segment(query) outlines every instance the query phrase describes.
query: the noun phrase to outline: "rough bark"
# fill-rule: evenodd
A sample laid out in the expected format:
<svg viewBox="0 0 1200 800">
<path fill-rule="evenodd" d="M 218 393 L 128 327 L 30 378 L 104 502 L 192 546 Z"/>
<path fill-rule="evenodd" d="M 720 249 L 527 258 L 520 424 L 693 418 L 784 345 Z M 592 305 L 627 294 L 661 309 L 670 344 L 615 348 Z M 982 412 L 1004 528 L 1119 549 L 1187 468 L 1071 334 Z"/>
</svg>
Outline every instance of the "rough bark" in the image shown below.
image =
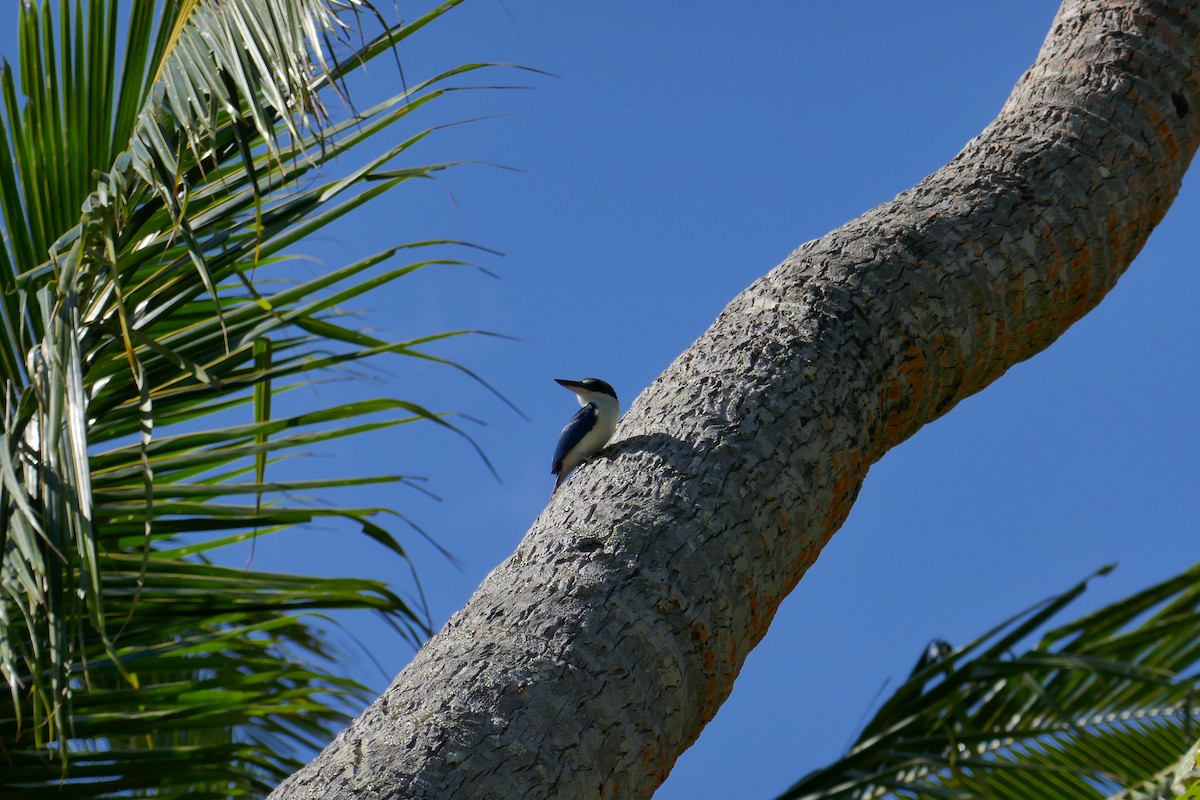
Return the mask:
<svg viewBox="0 0 1200 800">
<path fill-rule="evenodd" d="M 587 466 L 558 492 L 520 545 L 378 699 L 314 761 L 277 789 L 273 798 L 564 798 L 649 796 L 728 695 L 747 654 L 763 636 L 782 598 L 794 587 L 847 515 L 870 465 L 925 424 L 1051 343 L 1109 292 L 1169 207 L 1200 139 L 1200 3 L 1162 0 L 1066 0 L 1035 65 L 1021 78 L 998 118 L 948 165 L 912 189 L 800 249 L 731 302 L 709 330 L 633 403 L 603 461 Z"/>
</svg>

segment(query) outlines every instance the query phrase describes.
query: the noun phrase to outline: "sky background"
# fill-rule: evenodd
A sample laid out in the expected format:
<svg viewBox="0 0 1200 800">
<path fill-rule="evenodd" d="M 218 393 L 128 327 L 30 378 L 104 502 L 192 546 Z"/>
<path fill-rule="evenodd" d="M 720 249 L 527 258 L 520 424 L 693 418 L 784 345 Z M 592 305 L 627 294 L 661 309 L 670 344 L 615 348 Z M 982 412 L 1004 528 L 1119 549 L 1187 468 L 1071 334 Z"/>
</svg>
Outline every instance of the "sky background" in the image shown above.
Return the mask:
<svg viewBox="0 0 1200 800">
<path fill-rule="evenodd" d="M 368 326 L 397 339 L 460 328 L 483 329 L 513 338 L 468 336 L 432 349 L 478 372 L 530 417 L 525 421 L 466 376 L 399 358 L 379 363 L 364 385 L 332 384 L 301 390 L 286 403 L 326 403 L 344 394 L 392 395 L 479 418 L 485 425 L 465 424 L 496 467 L 498 481 L 467 442 L 432 427 L 408 426 L 318 451 L 306 468 L 330 474 L 401 473 L 426 476 L 440 503 L 405 488 L 343 495 L 345 502 L 395 506 L 462 560 L 456 567 L 403 527 L 437 626 L 463 605 L 485 574 L 512 552 L 551 494 L 549 462 L 559 430 L 578 406 L 552 378 L 598 376 L 616 387 L 624 407 L 706 328 L 734 296 L 797 247 L 898 194 L 944 164 L 991 120 L 1040 47 L 1058 4 L 1041 0 L 952 3 L 688 2 L 535 3 L 530 0 L 471 0 L 400 48 L 409 84 L 455 64 L 482 61 L 522 64 L 555 76 L 501 69 L 474 81 L 526 86 L 516 90 L 459 93 L 413 118 L 421 127 L 487 115 L 497 116 L 439 132 L 413 151 L 407 163 L 465 159 L 512 167 L 469 165 L 392 193 L 303 247 L 298 269 L 311 275 L 405 241 L 434 238 L 465 239 L 506 255 L 470 254 L 497 277 L 457 268 L 427 269 L 361 301 Z M 655 797 L 660 798 L 768 798 L 844 751 L 885 686 L 895 687 L 933 636 L 958 644 L 1114 561 L 1120 569 L 1095 583 L 1076 608 L 1093 608 L 1176 573 L 1196 561 L 1200 491 L 1197 486 L 1197 254 L 1200 202 L 1194 174 L 1139 258 L 1103 304 L 1056 343 L 897 448 L 872 469 L 850 518 L 781 609 L 765 640 L 750 656 L 730 698 Z M 414 591 L 405 567 L 350 530 L 326 527 L 256 543 L 256 568 L 374 576 Z M 330 635 L 347 647 L 346 670 L 380 690 L 413 650 L 369 617 L 355 618 Z M 381 58 L 356 87 L 360 107 L 396 90 L 395 64 Z M 12 30 L 4 23 L 0 51 L 15 62 Z M 399 11 L 410 19 L 428 6 L 403 2 Z M 378 672 L 353 640 L 368 647 L 387 673 Z M 366 149 L 338 166 L 348 169 L 369 155 Z"/>
</svg>

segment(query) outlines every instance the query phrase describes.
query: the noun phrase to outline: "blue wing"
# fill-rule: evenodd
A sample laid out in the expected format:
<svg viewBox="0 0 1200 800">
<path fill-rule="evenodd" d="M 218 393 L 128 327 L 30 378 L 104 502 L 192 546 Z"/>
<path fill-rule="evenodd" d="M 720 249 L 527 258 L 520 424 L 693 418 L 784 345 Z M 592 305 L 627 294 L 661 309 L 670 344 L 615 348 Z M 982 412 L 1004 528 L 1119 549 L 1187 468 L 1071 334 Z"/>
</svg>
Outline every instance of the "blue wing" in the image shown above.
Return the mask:
<svg viewBox="0 0 1200 800">
<path fill-rule="evenodd" d="M 596 424 L 598 413 L 595 405 L 590 403 L 580 409 L 563 429 L 554 454 L 551 473 L 557 475 L 561 471 L 563 460 L 572 449 L 577 446 L 584 437 Z"/>
</svg>

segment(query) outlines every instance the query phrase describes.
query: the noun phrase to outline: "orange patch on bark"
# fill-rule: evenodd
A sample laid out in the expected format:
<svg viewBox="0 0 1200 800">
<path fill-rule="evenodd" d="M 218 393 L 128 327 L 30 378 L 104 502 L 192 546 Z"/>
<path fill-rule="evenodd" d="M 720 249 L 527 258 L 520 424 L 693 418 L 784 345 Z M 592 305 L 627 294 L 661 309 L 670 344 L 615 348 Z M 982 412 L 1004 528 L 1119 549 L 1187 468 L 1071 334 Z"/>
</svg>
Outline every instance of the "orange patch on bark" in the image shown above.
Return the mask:
<svg viewBox="0 0 1200 800">
<path fill-rule="evenodd" d="M 832 488 L 832 501 L 823 528 L 822 535 L 826 539 L 831 535 L 833 530 L 848 514 L 857 488 L 861 480 L 863 455 L 859 450 L 844 454 L 841 458 L 835 458 L 833 467 L 837 475 Z"/>
<path fill-rule="evenodd" d="M 656 739 L 656 743 L 646 747 L 643 753 L 643 765 L 646 771 L 658 782 L 665 780 L 670 771 L 671 762 L 668 758 L 662 736 L 658 735 Z"/>
<path fill-rule="evenodd" d="M 1068 320 L 1072 322 L 1083 317 L 1089 307 L 1089 299 L 1091 294 L 1092 272 L 1086 267 L 1081 269 L 1081 273 L 1078 280 L 1071 286 L 1071 294 L 1073 301 L 1065 312 Z M 1086 262 L 1090 263 L 1090 253 Z"/>
<path fill-rule="evenodd" d="M 715 671 L 715 650 L 711 647 L 704 647 L 703 656 L 704 670 L 708 678 L 707 696 L 705 700 L 705 719 L 710 718 L 715 712 L 717 704 L 717 683 Z M 696 622 L 693 626 L 696 638 L 702 647 L 706 645 L 710 637 L 710 632 L 702 623 Z"/>
<path fill-rule="evenodd" d="M 758 643 L 764 637 L 775 614 L 779 603 L 779 595 L 768 593 L 760 593 L 754 590 L 756 585 L 753 578 L 748 578 L 746 584 L 750 614 L 749 632 L 751 647 Z M 802 574 L 804 568 L 799 569 Z M 808 553 L 808 547 L 804 551 Z"/>
<path fill-rule="evenodd" d="M 710 648 L 705 651 L 704 658 L 705 670 L 708 677 L 707 694 L 705 700 L 703 717 L 706 721 L 714 717 L 719 705 L 718 679 L 715 670 L 715 651 Z"/>
<path fill-rule="evenodd" d="M 1169 161 L 1173 162 L 1177 160 L 1179 152 L 1179 146 L 1171 132 L 1171 126 L 1166 117 L 1160 113 L 1152 104 L 1146 103 L 1145 108 L 1146 116 L 1153 124 L 1157 139 L 1167 148 L 1170 154 Z"/>
<path fill-rule="evenodd" d="M 884 394 L 885 406 L 883 410 L 885 415 L 884 428 L 888 442 L 880 445 L 884 447 L 891 442 L 904 437 L 914 424 L 919 414 L 922 401 L 926 394 L 929 380 L 927 361 L 923 352 L 917 345 L 913 344 L 907 348 L 895 374 L 889 383 Z"/>
<path fill-rule="evenodd" d="M 1115 215 L 1109 217 L 1108 224 L 1108 240 L 1114 252 L 1122 252 L 1125 246 L 1124 241 L 1125 220 Z"/>
</svg>

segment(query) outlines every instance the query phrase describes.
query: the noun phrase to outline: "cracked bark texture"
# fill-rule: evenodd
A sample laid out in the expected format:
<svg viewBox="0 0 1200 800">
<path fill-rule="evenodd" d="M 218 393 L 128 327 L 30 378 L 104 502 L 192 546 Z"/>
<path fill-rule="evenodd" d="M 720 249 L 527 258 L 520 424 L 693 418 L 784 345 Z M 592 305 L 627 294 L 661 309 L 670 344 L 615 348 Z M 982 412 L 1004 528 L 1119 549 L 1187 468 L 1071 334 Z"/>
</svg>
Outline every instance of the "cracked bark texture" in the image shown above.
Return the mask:
<svg viewBox="0 0 1200 800">
<path fill-rule="evenodd" d="M 378 699 L 318 757 L 277 789 L 272 798 L 648 798 L 727 696 L 747 654 L 764 635 L 777 608 L 845 519 L 870 465 L 925 424 L 1053 342 L 1112 288 L 1171 204 L 1200 138 L 1200 2 L 1153 0 L 1066 0 L 1034 66 L 1021 78 L 998 118 L 946 166 L 912 189 L 800 249 L 732 301 L 709 330 L 636 399 L 602 460 L 585 467 L 558 492 L 519 546 Z"/>
</svg>

